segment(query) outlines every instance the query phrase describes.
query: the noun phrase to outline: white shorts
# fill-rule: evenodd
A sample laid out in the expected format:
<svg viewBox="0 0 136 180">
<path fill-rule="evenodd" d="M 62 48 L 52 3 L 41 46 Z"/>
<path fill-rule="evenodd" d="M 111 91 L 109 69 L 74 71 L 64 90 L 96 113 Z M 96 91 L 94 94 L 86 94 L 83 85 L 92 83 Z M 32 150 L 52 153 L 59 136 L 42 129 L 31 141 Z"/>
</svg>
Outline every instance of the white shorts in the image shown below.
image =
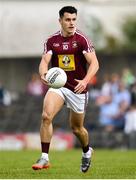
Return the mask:
<svg viewBox="0 0 136 180">
<path fill-rule="evenodd" d="M 72 109 L 74 112 L 79 113 L 83 113 L 85 112 L 88 101 L 88 93 L 82 94 L 77 94 L 68 89 L 64 87 L 57 89 L 51 88 L 50 87 L 48 91 L 51 91 L 56 93 L 61 96 L 64 100 L 64 101 L 68 108 Z"/>
</svg>

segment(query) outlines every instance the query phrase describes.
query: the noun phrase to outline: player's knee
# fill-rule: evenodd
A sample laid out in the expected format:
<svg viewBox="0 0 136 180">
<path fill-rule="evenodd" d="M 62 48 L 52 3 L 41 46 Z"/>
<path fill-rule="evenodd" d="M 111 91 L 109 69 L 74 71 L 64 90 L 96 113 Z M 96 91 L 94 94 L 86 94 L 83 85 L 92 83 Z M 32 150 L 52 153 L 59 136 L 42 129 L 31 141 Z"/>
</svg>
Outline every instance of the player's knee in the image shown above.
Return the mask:
<svg viewBox="0 0 136 180">
<path fill-rule="evenodd" d="M 48 113 L 44 112 L 42 114 L 42 123 L 45 124 L 50 124 L 52 121 L 52 115 Z"/>
</svg>

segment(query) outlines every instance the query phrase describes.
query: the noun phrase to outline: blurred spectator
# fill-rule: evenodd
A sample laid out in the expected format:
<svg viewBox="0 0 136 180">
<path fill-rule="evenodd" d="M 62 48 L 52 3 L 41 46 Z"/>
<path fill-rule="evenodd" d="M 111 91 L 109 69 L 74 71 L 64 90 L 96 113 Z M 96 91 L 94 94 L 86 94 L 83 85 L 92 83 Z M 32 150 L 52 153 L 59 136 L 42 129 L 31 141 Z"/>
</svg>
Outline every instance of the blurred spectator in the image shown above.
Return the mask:
<svg viewBox="0 0 136 180">
<path fill-rule="evenodd" d="M 96 103 L 99 107 L 100 106 L 104 104 L 109 103 L 109 100 L 111 102 L 112 91 L 111 90 L 112 85 L 111 80 L 109 74 L 105 74 L 103 79 L 103 83 L 100 90 L 98 95 L 96 97 Z"/>
<path fill-rule="evenodd" d="M 119 74 L 115 73 L 112 73 L 111 76 L 111 95 L 115 95 L 118 91 L 119 84 L 120 80 L 120 78 Z"/>
<path fill-rule="evenodd" d="M 91 100 L 95 100 L 97 96 L 98 96 L 100 92 L 98 88 L 98 81 L 97 76 L 94 76 L 90 81 L 88 86 L 89 90 L 89 98 L 91 98 Z"/>
<path fill-rule="evenodd" d="M 0 85 L 0 104 L 3 104 L 4 94 L 4 87 L 3 89 L 1 82 Z"/>
<path fill-rule="evenodd" d="M 0 81 L 0 105 L 2 105 L 6 106 L 10 105 L 12 100 L 11 99 L 11 95 L 9 91 L 3 87 L 2 83 Z"/>
<path fill-rule="evenodd" d="M 118 91 L 113 97 L 113 103 L 115 103 L 117 105 L 118 109 L 116 114 L 112 117 L 115 122 L 116 120 L 116 124 L 117 128 L 123 129 L 124 127 L 125 119 L 125 115 L 130 105 L 131 97 L 130 98 L 130 93 L 123 82 L 121 80 L 119 83 Z"/>
<path fill-rule="evenodd" d="M 118 92 L 114 95 L 113 96 L 113 100 L 119 107 L 120 105 L 120 110 L 123 112 L 125 112 L 129 106 L 131 101 L 131 98 L 129 90 L 128 90 L 125 85 L 121 80 L 118 85 L 119 85 L 118 90 Z"/>
<path fill-rule="evenodd" d="M 107 131 L 112 131 L 118 129 L 123 129 L 124 127 L 124 118 L 126 111 L 128 108 L 130 104 L 130 94 L 128 90 L 125 87 L 123 82 L 117 82 L 120 84 L 118 84 L 119 86 L 117 90 L 119 90 L 113 95 L 105 95 L 101 96 L 96 99 L 96 103 L 100 108 L 99 121 L 101 126 Z"/>
<path fill-rule="evenodd" d="M 111 95 L 111 83 L 109 74 L 105 74 L 104 77 L 104 81 L 101 88 L 101 94 L 102 96 L 106 96 Z"/>
<path fill-rule="evenodd" d="M 132 84 L 134 83 L 135 79 L 135 77 L 129 68 L 124 68 L 122 72 L 122 80 L 127 87 L 128 87 Z"/>
<path fill-rule="evenodd" d="M 126 114 L 125 119 L 125 124 L 124 131 L 125 133 L 128 137 L 128 147 L 131 148 L 136 148 L 136 82 L 132 85 L 131 86 L 130 90 L 131 94 L 131 104 L 130 108 Z"/>
<path fill-rule="evenodd" d="M 136 108 L 136 80 L 131 86 L 130 90 L 131 96 L 131 107 Z"/>
<path fill-rule="evenodd" d="M 39 74 L 35 73 L 33 74 L 32 75 L 31 79 L 28 83 L 27 88 L 27 93 L 34 96 L 40 96 L 44 95 L 47 90 L 47 87 L 44 87 L 47 85 L 45 85 L 41 82 Z"/>
<path fill-rule="evenodd" d="M 104 128 L 105 131 L 110 132 L 108 131 L 113 131 L 115 126 L 116 126 L 116 121 L 113 120 L 115 119 L 111 118 L 116 114 L 117 114 L 118 110 L 118 108 L 117 104 L 113 103 L 112 100 L 112 96 L 101 96 L 101 98 L 98 98 L 96 102 L 96 104 L 100 107 L 99 118 L 99 122 L 101 127 Z"/>
</svg>

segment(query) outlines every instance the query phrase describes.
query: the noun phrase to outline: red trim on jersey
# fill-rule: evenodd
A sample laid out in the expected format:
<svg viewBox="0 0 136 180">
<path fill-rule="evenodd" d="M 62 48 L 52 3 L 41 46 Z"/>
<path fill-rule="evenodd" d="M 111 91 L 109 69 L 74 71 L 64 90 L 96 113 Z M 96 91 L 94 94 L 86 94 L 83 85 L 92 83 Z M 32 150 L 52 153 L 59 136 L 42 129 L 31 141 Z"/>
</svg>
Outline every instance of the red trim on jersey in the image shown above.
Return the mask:
<svg viewBox="0 0 136 180">
<path fill-rule="evenodd" d="M 88 46 L 88 52 L 93 52 L 95 48 L 94 47 L 93 43 L 89 40 L 87 36 L 83 34 L 80 30 L 76 30 L 76 32 L 74 33 L 76 33 L 84 38 Z"/>
<path fill-rule="evenodd" d="M 48 53 L 47 52 L 47 43 L 48 39 L 49 39 L 62 33 L 59 31 L 57 31 L 57 32 L 47 38 L 44 44 L 44 52 Z"/>
</svg>

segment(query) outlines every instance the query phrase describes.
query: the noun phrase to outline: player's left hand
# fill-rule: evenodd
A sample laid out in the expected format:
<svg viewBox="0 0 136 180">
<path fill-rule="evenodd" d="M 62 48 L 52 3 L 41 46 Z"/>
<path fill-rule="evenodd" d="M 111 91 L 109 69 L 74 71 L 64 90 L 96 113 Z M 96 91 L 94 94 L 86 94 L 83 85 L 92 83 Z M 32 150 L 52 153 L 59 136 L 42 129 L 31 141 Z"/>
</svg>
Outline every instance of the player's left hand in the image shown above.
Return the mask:
<svg viewBox="0 0 136 180">
<path fill-rule="evenodd" d="M 84 80 L 79 80 L 75 79 L 75 81 L 79 82 L 78 83 L 76 87 L 74 88 L 74 92 L 78 94 L 82 93 L 85 89 L 87 85 L 87 82 Z"/>
</svg>

